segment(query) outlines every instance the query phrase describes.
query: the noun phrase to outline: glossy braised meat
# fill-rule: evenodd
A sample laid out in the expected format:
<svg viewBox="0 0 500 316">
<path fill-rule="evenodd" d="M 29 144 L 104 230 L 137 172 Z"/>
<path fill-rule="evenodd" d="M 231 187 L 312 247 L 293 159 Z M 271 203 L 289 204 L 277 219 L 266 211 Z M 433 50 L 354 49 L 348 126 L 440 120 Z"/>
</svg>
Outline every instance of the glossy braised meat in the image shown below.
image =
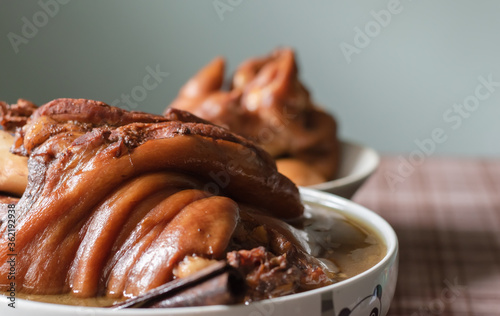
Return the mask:
<svg viewBox="0 0 500 316">
<path fill-rule="evenodd" d="M 18 156 L 11 153 L 10 150 L 14 142 L 14 137 L 8 132 L 0 130 L 0 192 L 4 192 L 12 195 L 21 196 L 25 190 L 28 180 L 27 158 Z"/>
<path fill-rule="evenodd" d="M 218 57 L 202 69 L 186 83 L 170 107 L 186 110 L 215 124 L 226 127 L 232 131 L 256 141 L 277 160 L 278 170 L 300 185 L 308 185 L 326 181 L 333 178 L 338 167 L 340 149 L 336 134 L 336 121 L 329 115 L 314 105 L 307 90 L 298 79 L 298 72 L 293 51 L 289 49 L 278 49 L 268 56 L 250 59 L 239 66 L 232 79 L 232 87 L 226 91 L 222 88 L 224 79 L 224 60 Z"/>
<path fill-rule="evenodd" d="M 294 228 L 277 219 L 293 219 L 302 216 L 303 209 L 297 189 L 293 183 L 278 173 L 271 156 L 247 140 L 180 110 L 171 109 L 163 116 L 121 110 L 96 101 L 77 99 L 57 99 L 39 108 L 18 134 L 15 151 L 28 156 L 29 180 L 26 190 L 16 207 L 17 220 L 16 227 L 16 291 L 35 294 L 58 294 L 70 292 L 79 297 L 107 296 L 119 298 L 139 296 L 174 279 L 186 277 L 219 261 L 225 261 L 228 253 L 264 246 L 266 257 L 282 256 L 288 265 L 299 267 L 292 285 L 285 293 L 293 293 L 312 286 L 317 287 L 332 282 L 322 271 L 318 262 L 307 254 L 305 244 L 294 236 Z M 5 251 L 0 253 L 0 290 L 5 290 L 9 283 L 5 276 L 8 269 Z M 247 300 L 263 298 L 267 295 L 254 288 Z M 234 258 L 227 261 L 237 268 L 244 266 Z M 254 274 L 246 265 L 245 274 Z M 4 224 L 0 229 L 0 237 L 6 229 Z M 0 246 L 8 242 L 2 238 Z"/>
<path fill-rule="evenodd" d="M 28 181 L 27 158 L 14 155 L 9 151 L 14 141 L 13 133 L 19 128 L 25 125 L 29 118 L 36 109 L 36 105 L 29 101 L 22 99 L 18 99 L 17 103 L 10 105 L 0 100 L 0 192 L 4 192 L 12 195 L 21 196 L 25 189 Z"/>
<path fill-rule="evenodd" d="M 29 101 L 24 99 L 18 99 L 17 103 L 10 105 L 5 102 L 0 101 L 0 126 L 2 126 L 4 130 L 9 131 L 15 131 L 16 128 L 24 126 L 31 115 L 37 109 L 36 105 Z"/>
</svg>

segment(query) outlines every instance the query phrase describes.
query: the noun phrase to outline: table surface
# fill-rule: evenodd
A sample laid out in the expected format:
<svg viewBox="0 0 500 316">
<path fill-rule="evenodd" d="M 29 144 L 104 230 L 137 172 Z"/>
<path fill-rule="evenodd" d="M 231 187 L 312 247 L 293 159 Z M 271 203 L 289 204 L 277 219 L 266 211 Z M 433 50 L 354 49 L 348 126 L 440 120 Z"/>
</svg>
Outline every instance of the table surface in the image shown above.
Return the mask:
<svg viewBox="0 0 500 316">
<path fill-rule="evenodd" d="M 429 158 L 418 166 L 407 163 L 403 157 L 384 157 L 378 170 L 356 194 L 352 200 L 373 210 L 383 216 L 394 228 L 400 241 L 400 267 L 396 293 L 388 315 L 392 316 L 401 315 L 419 316 L 424 315 L 500 315 L 500 160 L 441 158 Z"/>
</svg>

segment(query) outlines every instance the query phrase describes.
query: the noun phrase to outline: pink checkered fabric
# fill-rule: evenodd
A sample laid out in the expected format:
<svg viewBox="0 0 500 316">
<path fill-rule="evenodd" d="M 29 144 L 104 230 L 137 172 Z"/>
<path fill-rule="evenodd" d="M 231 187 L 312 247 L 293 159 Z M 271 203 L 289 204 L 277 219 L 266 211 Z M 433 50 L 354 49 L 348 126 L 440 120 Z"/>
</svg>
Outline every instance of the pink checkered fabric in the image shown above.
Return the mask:
<svg viewBox="0 0 500 316">
<path fill-rule="evenodd" d="M 400 242 L 400 266 L 398 283 L 395 296 L 388 315 L 394 316 L 453 315 L 461 316 L 466 315 L 500 315 L 500 160 L 444 158 L 428 158 L 424 163 L 413 170 L 403 167 L 399 157 L 384 157 L 379 169 L 357 193 L 352 200 L 375 211 L 385 218 L 395 229 Z"/>
</svg>

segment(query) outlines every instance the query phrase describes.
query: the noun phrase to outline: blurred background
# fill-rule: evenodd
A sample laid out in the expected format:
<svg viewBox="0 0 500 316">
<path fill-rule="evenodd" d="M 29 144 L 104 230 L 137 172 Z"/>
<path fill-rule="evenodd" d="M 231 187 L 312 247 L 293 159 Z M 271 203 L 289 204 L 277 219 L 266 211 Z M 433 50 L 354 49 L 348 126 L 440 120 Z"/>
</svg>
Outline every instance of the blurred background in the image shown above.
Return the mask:
<svg viewBox="0 0 500 316">
<path fill-rule="evenodd" d="M 500 42 L 498 38 L 500 1 L 417 1 L 405 0 L 292 2 L 283 0 L 212 0 L 202 1 L 62 0 L 10 1 L 0 0 L 0 98 L 12 104 L 19 97 L 29 99 L 39 105 L 58 97 L 88 98 L 125 106 L 130 109 L 159 113 L 175 98 L 180 87 L 201 67 L 218 55 L 226 56 L 229 68 L 228 76 L 241 61 L 253 56 L 267 54 L 278 46 L 291 46 L 297 51 L 301 79 L 310 90 L 315 101 L 338 118 L 341 138 L 368 145 L 385 154 L 404 153 L 420 150 L 419 144 L 439 133 L 426 155 L 500 157 Z M 144 79 L 149 74 L 153 79 L 145 90 Z"/>
</svg>

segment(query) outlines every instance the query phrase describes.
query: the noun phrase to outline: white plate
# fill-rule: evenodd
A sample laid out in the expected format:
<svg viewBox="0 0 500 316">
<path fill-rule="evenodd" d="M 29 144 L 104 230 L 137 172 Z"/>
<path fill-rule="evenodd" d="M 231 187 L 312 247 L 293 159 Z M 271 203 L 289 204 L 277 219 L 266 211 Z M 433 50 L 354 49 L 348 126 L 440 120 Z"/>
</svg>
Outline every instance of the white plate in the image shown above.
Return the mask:
<svg viewBox="0 0 500 316">
<path fill-rule="evenodd" d="M 289 316 L 358 315 L 364 316 L 373 315 L 381 316 L 386 315 L 395 290 L 398 267 L 398 242 L 395 232 L 387 222 L 378 215 L 359 205 L 345 199 L 323 192 L 302 188 L 301 195 L 304 202 L 319 203 L 346 216 L 359 223 L 376 233 L 386 245 L 387 253 L 379 263 L 361 274 L 341 282 L 315 290 L 246 305 L 197 307 L 168 309 L 134 309 L 115 311 L 109 309 L 68 306 L 36 302 L 16 299 L 16 309 L 8 307 L 8 300 L 5 296 L 0 296 L 0 315 L 7 316 L 61 316 L 76 315 L 99 316 L 110 315 L 117 316 L 122 315 L 133 316 L 188 315 L 235 316 L 239 315 L 250 316 Z"/>
<path fill-rule="evenodd" d="M 309 188 L 332 193 L 339 196 L 350 199 L 361 186 L 375 171 L 379 165 L 380 159 L 376 151 L 368 147 L 351 142 L 341 141 L 341 156 L 339 170 L 336 179 L 307 187 Z"/>
</svg>

